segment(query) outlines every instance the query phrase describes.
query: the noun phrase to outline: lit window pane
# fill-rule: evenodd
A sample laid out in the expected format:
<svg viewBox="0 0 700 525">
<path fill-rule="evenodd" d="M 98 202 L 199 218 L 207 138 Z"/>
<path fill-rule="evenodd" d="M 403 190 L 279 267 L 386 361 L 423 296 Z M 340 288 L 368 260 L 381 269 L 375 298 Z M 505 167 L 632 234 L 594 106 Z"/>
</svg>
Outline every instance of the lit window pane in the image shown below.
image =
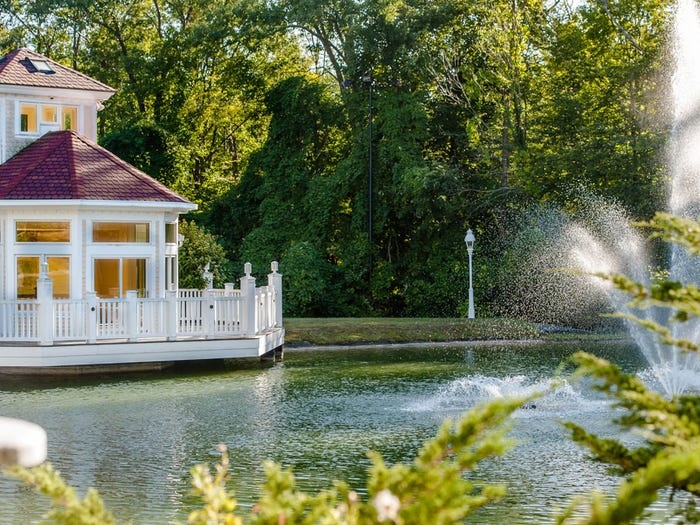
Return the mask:
<svg viewBox="0 0 700 525">
<path fill-rule="evenodd" d="M 120 263 L 119 259 L 98 259 L 94 261 L 94 290 L 99 298 L 117 298 L 121 296 L 120 283 Z"/>
<path fill-rule="evenodd" d="M 138 297 L 145 297 L 146 293 L 146 259 L 123 259 L 122 264 L 123 279 L 122 286 L 124 296 L 127 290 L 136 290 Z"/>
<path fill-rule="evenodd" d="M 136 290 L 139 297 L 146 297 L 146 259 L 116 259 L 96 259 L 94 262 L 94 289 L 98 296 L 102 298 L 116 298 L 125 297 L 128 290 Z"/>
<path fill-rule="evenodd" d="M 53 297 L 59 299 L 66 299 L 70 297 L 70 259 L 67 257 L 55 257 L 51 256 L 47 258 L 49 272 L 48 276 L 53 280 Z"/>
<path fill-rule="evenodd" d="M 149 223 L 129 223 L 107 222 L 97 222 L 93 224 L 93 242 L 131 243 L 149 243 Z"/>
<path fill-rule="evenodd" d="M 23 256 L 17 258 L 17 299 L 35 299 L 37 296 L 37 280 L 39 277 L 40 257 L 36 256 Z M 70 297 L 70 260 L 68 257 L 51 256 L 47 257 L 48 269 L 48 276 L 53 282 L 53 297 L 57 299 L 64 299 Z"/>
<path fill-rule="evenodd" d="M 16 221 L 16 238 L 17 242 L 70 242 L 70 222 L 51 222 L 29 221 Z"/>
<path fill-rule="evenodd" d="M 43 122 L 54 123 L 58 122 L 58 108 L 55 106 L 41 106 L 41 121 Z"/>
<path fill-rule="evenodd" d="M 39 275 L 39 257 L 17 257 L 17 299 L 29 299 L 36 298 L 37 290 L 36 286 Z"/>
<path fill-rule="evenodd" d="M 37 106 L 34 104 L 22 104 L 20 107 L 20 132 L 37 132 L 38 129 L 37 124 Z"/>
<path fill-rule="evenodd" d="M 78 119 L 77 115 L 78 109 L 75 107 L 63 107 L 62 110 L 63 120 L 63 124 L 62 129 L 67 130 L 71 130 L 78 131 Z"/>
</svg>

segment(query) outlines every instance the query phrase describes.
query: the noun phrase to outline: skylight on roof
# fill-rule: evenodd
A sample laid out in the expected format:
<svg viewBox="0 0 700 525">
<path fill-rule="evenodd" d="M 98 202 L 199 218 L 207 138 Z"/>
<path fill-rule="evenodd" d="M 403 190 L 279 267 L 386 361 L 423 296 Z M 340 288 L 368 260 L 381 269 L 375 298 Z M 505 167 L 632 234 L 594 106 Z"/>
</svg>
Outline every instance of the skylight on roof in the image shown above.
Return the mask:
<svg viewBox="0 0 700 525">
<path fill-rule="evenodd" d="M 47 60 L 39 59 L 29 59 L 30 62 L 35 69 L 40 72 L 45 73 L 55 73 L 50 64 Z"/>
</svg>

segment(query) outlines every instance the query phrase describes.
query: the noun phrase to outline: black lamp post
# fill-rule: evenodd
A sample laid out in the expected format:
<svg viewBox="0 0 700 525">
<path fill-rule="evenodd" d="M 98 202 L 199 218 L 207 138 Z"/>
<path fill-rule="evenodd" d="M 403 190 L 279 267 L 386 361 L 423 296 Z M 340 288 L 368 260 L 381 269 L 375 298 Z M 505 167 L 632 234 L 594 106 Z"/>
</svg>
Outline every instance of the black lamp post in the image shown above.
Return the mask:
<svg viewBox="0 0 700 525">
<path fill-rule="evenodd" d="M 373 260 L 372 251 L 373 253 L 373 161 L 372 157 L 373 123 L 373 104 L 372 100 L 373 90 L 373 78 L 371 74 L 366 74 L 361 77 L 362 82 L 368 84 L 369 94 L 369 126 L 368 149 L 368 230 L 369 254 L 369 279 L 371 284 Z"/>
</svg>

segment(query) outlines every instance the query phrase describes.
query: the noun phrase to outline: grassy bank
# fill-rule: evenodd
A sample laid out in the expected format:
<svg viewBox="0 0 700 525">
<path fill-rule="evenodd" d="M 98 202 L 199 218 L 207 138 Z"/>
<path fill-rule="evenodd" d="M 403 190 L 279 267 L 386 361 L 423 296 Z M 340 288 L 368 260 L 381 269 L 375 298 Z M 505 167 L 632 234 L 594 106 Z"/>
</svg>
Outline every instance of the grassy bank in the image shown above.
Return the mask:
<svg viewBox="0 0 700 525">
<path fill-rule="evenodd" d="M 526 339 L 537 338 L 542 335 L 540 331 L 534 324 L 508 319 L 423 318 L 288 318 L 283 321 L 286 329 L 285 341 L 288 346 L 311 344 L 316 345 L 358 344 L 365 343 L 395 343 L 421 341 L 442 341 L 504 339 Z"/>
</svg>

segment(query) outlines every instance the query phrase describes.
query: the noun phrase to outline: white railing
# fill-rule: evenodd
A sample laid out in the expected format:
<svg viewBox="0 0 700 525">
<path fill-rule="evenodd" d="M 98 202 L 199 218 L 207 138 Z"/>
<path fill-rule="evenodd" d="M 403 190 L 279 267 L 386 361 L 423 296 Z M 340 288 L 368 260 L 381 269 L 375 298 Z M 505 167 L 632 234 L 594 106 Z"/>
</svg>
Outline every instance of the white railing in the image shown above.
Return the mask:
<svg viewBox="0 0 700 525">
<path fill-rule="evenodd" d="M 240 294 L 237 298 L 236 296 L 222 298 L 220 297 L 215 298 L 213 302 L 214 306 L 214 324 L 213 328 L 218 335 L 241 335 L 243 331 L 241 320 L 241 315 L 243 306 L 243 302 Z M 261 333 L 275 326 L 276 325 L 272 324 L 254 332 Z"/>
<path fill-rule="evenodd" d="M 125 306 L 125 301 L 120 299 L 101 299 L 89 307 L 95 318 L 95 325 L 96 329 L 95 334 L 95 339 L 107 339 L 120 338 L 124 337 L 126 333 L 125 324 L 126 311 Z M 85 324 L 91 324 L 88 319 Z"/>
<path fill-rule="evenodd" d="M 139 299 L 136 301 L 137 307 L 137 322 L 136 335 L 138 338 L 151 337 L 167 337 L 168 333 L 167 326 L 167 302 L 155 299 Z"/>
<path fill-rule="evenodd" d="M 264 331 L 266 326 L 268 326 L 273 318 L 274 320 L 274 299 L 275 291 L 273 287 L 266 286 L 268 287 L 261 287 L 256 289 L 255 297 L 256 311 L 255 319 L 256 321 L 256 331 Z"/>
<path fill-rule="evenodd" d="M 202 298 L 205 292 L 209 292 L 210 295 L 219 296 L 225 296 L 229 294 L 240 294 L 240 290 L 230 289 L 232 290 L 222 289 L 212 289 L 208 290 L 190 289 L 178 289 L 178 298 Z"/>
<path fill-rule="evenodd" d="M 195 289 L 177 289 L 178 298 L 184 299 L 193 298 L 198 298 L 202 296 L 203 290 Z"/>
<path fill-rule="evenodd" d="M 87 304 L 85 301 L 55 300 L 53 306 L 54 318 L 53 339 L 59 341 L 87 339 L 86 327 L 87 325 L 86 320 Z"/>
<path fill-rule="evenodd" d="M 100 299 L 93 293 L 83 300 L 51 299 L 51 294 L 43 294 L 50 299 L 0 301 L 0 342 L 37 342 L 42 345 L 50 345 L 55 342 L 80 341 L 91 343 L 103 340 L 121 340 L 134 341 L 158 338 L 171 340 L 187 337 L 219 337 L 254 336 L 282 326 L 282 305 L 281 275 L 277 273 L 277 265 L 273 262 L 273 271 L 268 276 L 268 286 L 255 288 L 255 279 L 250 274 L 250 266 L 246 264 L 246 274 L 241 280 L 241 289 L 234 289 L 231 283 L 221 290 L 183 290 L 168 292 L 164 298 L 138 298 L 135 291 L 129 291 L 126 298 L 114 299 Z"/>
<path fill-rule="evenodd" d="M 38 305 L 36 301 L 30 300 L 19 300 L 10 302 L 0 302 L 0 339 L 11 340 L 20 339 L 18 340 L 36 341 L 40 340 L 37 328 L 37 317 Z"/>
</svg>

